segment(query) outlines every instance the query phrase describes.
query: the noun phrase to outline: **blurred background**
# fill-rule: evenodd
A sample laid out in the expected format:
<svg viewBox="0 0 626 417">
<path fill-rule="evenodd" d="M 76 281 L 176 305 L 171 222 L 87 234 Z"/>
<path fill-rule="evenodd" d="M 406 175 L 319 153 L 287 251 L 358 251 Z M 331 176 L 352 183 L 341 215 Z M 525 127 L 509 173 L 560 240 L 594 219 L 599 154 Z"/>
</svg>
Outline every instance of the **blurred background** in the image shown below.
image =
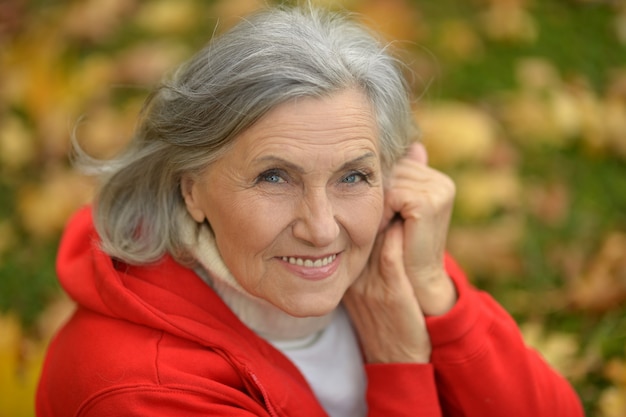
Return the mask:
<svg viewBox="0 0 626 417">
<path fill-rule="evenodd" d="M 590 417 L 626 417 L 626 0 L 319 0 L 312 3 L 354 11 L 389 40 L 404 62 L 415 93 L 415 114 L 433 165 L 454 177 L 459 191 L 448 245 L 477 286 L 491 292 L 517 320 L 527 341 L 574 384 Z M 34 416 L 33 397 L 46 345 L 54 332 L 73 309 L 55 281 L 54 258 L 60 233 L 69 214 L 92 198 L 94 181 L 73 171 L 68 161 L 69 137 L 74 131 L 90 152 L 99 157 L 111 156 L 129 140 L 140 105 L 153 84 L 211 38 L 268 1 L 254 0 L 90 0 L 74 1 L 0 0 L 0 417 Z"/>
</svg>

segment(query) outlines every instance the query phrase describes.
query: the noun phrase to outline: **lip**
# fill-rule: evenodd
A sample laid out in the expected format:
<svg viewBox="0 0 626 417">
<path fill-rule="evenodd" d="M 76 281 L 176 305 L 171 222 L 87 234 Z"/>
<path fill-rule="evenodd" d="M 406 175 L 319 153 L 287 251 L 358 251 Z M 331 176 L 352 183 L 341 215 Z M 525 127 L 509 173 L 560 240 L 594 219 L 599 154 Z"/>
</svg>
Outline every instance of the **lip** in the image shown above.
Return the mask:
<svg viewBox="0 0 626 417">
<path fill-rule="evenodd" d="M 318 257 L 304 257 L 306 256 L 298 257 L 297 256 L 291 257 L 278 257 L 276 258 L 283 266 L 285 268 L 293 274 L 307 280 L 316 281 L 327 279 L 335 273 L 340 264 L 341 253 L 337 253 Z M 324 259 L 333 256 L 335 256 L 333 260 L 325 265 L 317 266 L 308 266 L 293 264 L 283 258 L 296 258 L 314 261 Z"/>
</svg>

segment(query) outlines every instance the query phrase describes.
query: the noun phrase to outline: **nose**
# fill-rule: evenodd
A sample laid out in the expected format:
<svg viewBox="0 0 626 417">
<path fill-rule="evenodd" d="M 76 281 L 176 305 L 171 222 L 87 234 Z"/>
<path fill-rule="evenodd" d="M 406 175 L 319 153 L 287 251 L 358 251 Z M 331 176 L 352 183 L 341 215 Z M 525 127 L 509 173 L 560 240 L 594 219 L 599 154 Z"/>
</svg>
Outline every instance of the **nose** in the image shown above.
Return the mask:
<svg viewBox="0 0 626 417">
<path fill-rule="evenodd" d="M 322 247 L 330 245 L 339 236 L 340 228 L 335 217 L 335 211 L 332 203 L 327 194 L 325 187 L 318 187 L 307 192 L 298 206 L 298 212 L 297 219 L 293 225 L 293 233 L 295 237 L 317 247 Z"/>
</svg>

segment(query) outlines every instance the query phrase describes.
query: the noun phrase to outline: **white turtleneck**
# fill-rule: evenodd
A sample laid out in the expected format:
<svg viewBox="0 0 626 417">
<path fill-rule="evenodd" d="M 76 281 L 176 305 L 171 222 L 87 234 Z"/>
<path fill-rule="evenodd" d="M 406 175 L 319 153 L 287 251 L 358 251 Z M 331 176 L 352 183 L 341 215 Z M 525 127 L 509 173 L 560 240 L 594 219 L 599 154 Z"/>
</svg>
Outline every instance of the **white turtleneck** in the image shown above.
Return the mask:
<svg viewBox="0 0 626 417">
<path fill-rule="evenodd" d="M 300 318 L 289 315 L 268 302 L 250 294 L 237 282 L 230 272 L 219 254 L 213 234 L 206 224 L 199 225 L 186 217 L 181 225 L 185 243 L 202 268 L 197 268 L 198 275 L 211 286 L 238 317 L 241 321 L 287 356 L 302 373 L 320 402 L 329 415 L 333 417 L 361 417 L 367 414 L 365 397 L 366 379 L 357 339 L 346 312 L 340 307 L 325 316 Z"/>
</svg>

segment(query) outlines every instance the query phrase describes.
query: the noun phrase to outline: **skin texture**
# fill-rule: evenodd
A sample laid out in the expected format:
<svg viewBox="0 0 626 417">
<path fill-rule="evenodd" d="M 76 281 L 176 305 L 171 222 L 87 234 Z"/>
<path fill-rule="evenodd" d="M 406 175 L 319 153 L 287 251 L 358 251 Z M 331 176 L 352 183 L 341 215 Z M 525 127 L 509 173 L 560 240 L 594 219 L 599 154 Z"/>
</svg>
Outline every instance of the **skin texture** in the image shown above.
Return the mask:
<svg viewBox="0 0 626 417">
<path fill-rule="evenodd" d="M 208 221 L 212 226 L 220 253 L 235 278 L 244 289 L 294 316 L 301 317 L 328 314 L 343 300 L 359 336 L 367 363 L 429 362 L 431 349 L 424 316 L 445 314 L 456 302 L 455 288 L 443 267 L 444 251 L 455 191 L 453 182 L 445 175 L 427 166 L 427 154 L 422 145 L 415 144 L 397 164 L 383 185 L 377 129 L 372 110 L 365 96 L 357 90 L 347 90 L 325 98 L 305 98 L 280 105 L 238 137 L 223 157 L 197 176 L 188 175 L 183 178 L 182 191 L 188 211 L 197 222 Z M 333 260 L 327 264 L 312 268 L 288 263 L 287 258 L 315 261 Z"/>
</svg>

